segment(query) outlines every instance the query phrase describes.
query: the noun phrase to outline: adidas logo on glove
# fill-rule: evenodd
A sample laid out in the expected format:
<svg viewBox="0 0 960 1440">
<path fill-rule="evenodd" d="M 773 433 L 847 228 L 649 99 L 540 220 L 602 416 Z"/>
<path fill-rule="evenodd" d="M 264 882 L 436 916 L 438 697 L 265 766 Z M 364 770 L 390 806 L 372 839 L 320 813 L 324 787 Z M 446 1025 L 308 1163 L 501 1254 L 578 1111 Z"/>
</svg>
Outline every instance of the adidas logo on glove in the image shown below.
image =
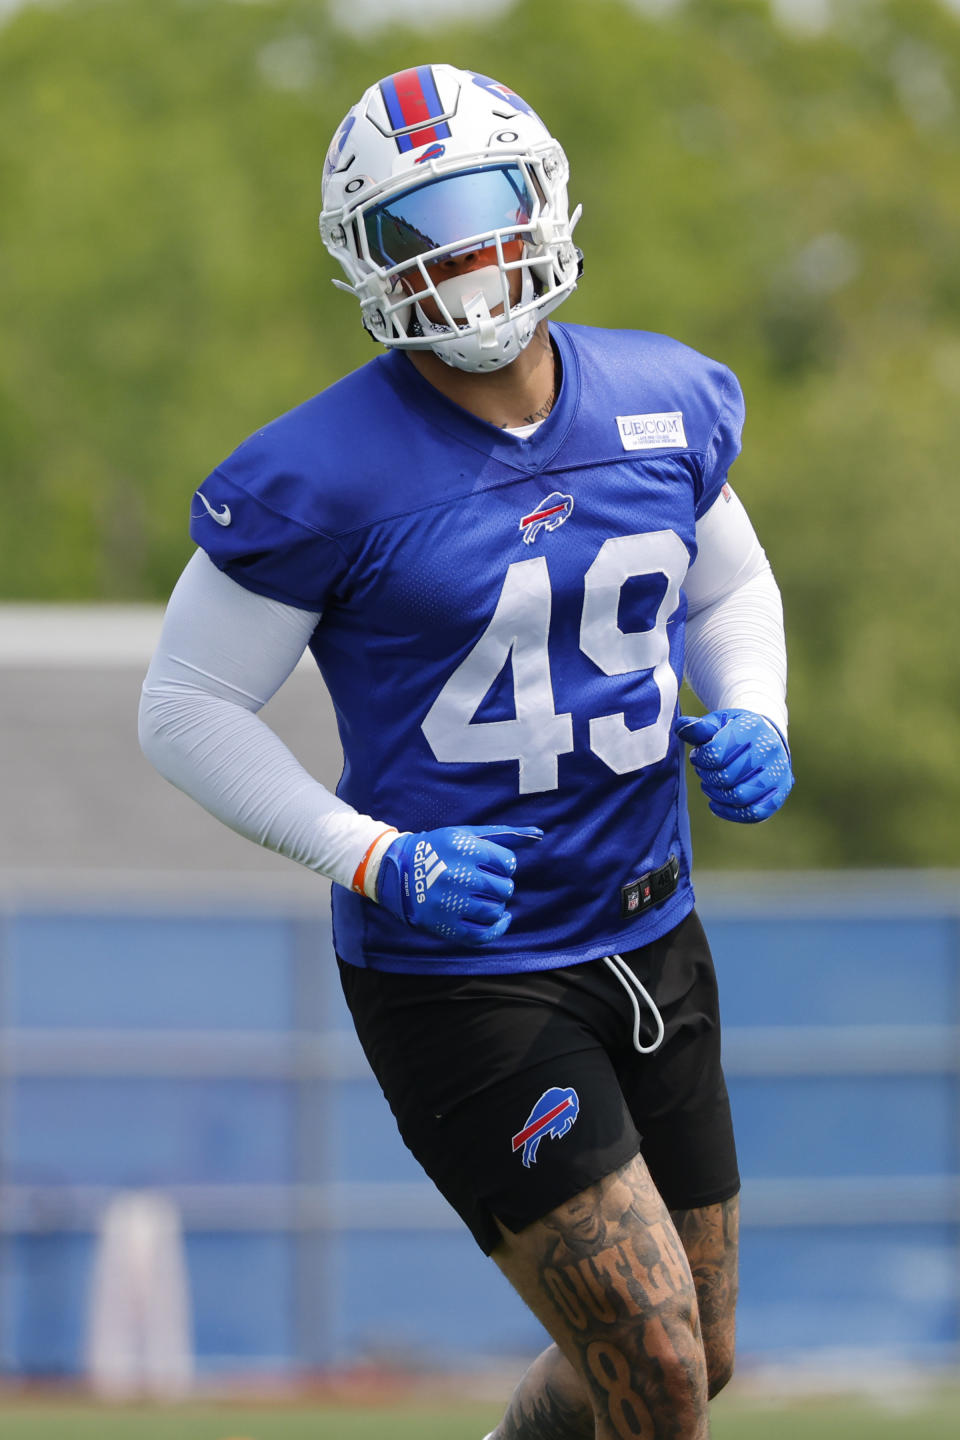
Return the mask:
<svg viewBox="0 0 960 1440">
<path fill-rule="evenodd" d="M 415 846 L 413 865 L 413 885 L 416 903 L 421 904 L 425 901 L 427 891 L 447 868 L 431 844 L 426 841 L 421 841 Z"/>
<path fill-rule="evenodd" d="M 514 891 L 513 876 L 517 866 L 516 847 L 542 840 L 544 831 L 534 826 L 501 827 L 493 825 L 442 827 L 431 831 L 399 833 L 384 853 L 377 876 L 377 901 L 400 920 L 459 945 L 478 946 L 500 939 L 512 921 L 506 906 Z"/>
</svg>

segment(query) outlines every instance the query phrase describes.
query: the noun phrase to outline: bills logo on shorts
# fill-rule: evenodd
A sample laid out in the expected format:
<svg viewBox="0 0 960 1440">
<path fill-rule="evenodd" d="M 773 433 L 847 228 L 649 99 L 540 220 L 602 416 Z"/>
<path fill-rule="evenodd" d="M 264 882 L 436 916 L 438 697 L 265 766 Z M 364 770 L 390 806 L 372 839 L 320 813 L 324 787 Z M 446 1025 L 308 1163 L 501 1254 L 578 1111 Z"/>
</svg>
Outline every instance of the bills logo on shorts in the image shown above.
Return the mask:
<svg viewBox="0 0 960 1440">
<path fill-rule="evenodd" d="M 552 531 L 559 527 L 572 513 L 574 506 L 573 496 L 558 492 L 554 492 L 545 498 L 535 511 L 521 518 L 519 526 L 525 544 L 533 543 L 541 529 Z"/>
<path fill-rule="evenodd" d="M 579 1098 L 572 1088 L 552 1087 L 545 1092 L 536 1103 L 522 1129 L 512 1137 L 512 1148 L 514 1152 L 522 1148 L 523 1165 L 528 1168 L 536 1162 L 537 1151 L 541 1140 L 548 1135 L 554 1138 L 560 1138 L 570 1130 L 578 1118 L 579 1110 Z"/>
</svg>

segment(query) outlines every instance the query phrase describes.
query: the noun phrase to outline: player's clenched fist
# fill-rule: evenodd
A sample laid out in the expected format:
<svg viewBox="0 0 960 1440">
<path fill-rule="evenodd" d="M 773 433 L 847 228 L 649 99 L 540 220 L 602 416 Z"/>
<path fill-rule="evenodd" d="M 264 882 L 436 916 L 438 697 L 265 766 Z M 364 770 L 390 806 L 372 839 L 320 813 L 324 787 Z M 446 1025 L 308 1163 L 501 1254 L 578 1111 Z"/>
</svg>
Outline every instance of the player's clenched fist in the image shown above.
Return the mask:
<svg viewBox="0 0 960 1440">
<path fill-rule="evenodd" d="M 501 828 L 497 827 L 459 826 L 399 835 L 384 853 L 377 878 L 377 899 L 380 904 L 407 923 L 467 946 L 480 946 L 498 938 L 508 929 L 512 917 L 505 907 L 514 891 L 513 875 L 518 863 L 512 847 L 543 838 L 543 831 L 536 827 Z"/>
<path fill-rule="evenodd" d="M 713 812 L 722 818 L 743 823 L 754 823 L 768 818 L 783 805 L 794 783 L 788 748 L 776 727 L 761 715 L 741 708 L 711 712 L 701 718 L 679 716 L 673 728 L 680 739 L 694 746 L 690 757 Z"/>
</svg>

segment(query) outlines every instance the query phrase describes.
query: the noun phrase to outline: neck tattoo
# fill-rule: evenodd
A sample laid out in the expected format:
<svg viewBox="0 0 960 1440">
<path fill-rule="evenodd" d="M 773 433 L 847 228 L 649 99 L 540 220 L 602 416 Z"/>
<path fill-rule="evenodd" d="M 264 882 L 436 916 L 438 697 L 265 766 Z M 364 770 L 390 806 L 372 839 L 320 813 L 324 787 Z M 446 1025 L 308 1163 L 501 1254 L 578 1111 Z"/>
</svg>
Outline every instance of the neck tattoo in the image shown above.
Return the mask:
<svg viewBox="0 0 960 1440">
<path fill-rule="evenodd" d="M 521 422 L 524 425 L 531 424 L 544 419 L 548 416 L 554 407 L 556 391 L 554 386 L 551 390 L 548 398 L 540 408 L 530 414 L 524 416 Z"/>
<path fill-rule="evenodd" d="M 549 395 L 542 405 L 535 411 L 523 417 L 519 424 L 524 425 L 530 425 L 546 419 L 554 407 L 561 376 L 559 354 L 554 350 L 553 359 L 553 380 Z M 513 428 L 508 424 L 503 424 L 501 428 Z"/>
</svg>

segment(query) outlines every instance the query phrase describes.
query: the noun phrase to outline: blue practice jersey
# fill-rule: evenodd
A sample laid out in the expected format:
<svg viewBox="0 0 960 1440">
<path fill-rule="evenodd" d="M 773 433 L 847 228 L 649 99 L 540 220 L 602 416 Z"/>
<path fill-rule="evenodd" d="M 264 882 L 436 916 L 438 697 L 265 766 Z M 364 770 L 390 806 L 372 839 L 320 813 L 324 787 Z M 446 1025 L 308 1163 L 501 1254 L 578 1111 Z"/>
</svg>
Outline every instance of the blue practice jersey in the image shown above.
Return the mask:
<svg viewBox="0 0 960 1440">
<path fill-rule="evenodd" d="M 310 645 L 335 707 L 345 763 L 337 794 L 354 807 L 404 831 L 460 824 L 540 825 L 546 838 L 519 851 L 512 925 L 501 939 L 480 949 L 461 948 L 404 924 L 360 895 L 332 887 L 336 951 L 349 963 L 394 970 L 484 972 L 556 967 L 643 945 L 674 927 L 693 906 L 682 747 L 672 734 L 684 657 L 685 575 L 696 554 L 695 521 L 714 503 L 739 448 L 743 414 L 740 388 L 729 370 L 677 342 L 655 334 L 552 325 L 563 368 L 562 388 L 549 418 L 524 440 L 476 418 L 434 390 L 400 352 L 388 352 L 250 437 L 202 485 L 204 504 L 195 503 L 191 534 L 224 572 L 255 592 L 323 615 Z M 629 883 L 671 862 L 679 864 L 678 886 L 662 903 L 630 913 Z"/>
</svg>

